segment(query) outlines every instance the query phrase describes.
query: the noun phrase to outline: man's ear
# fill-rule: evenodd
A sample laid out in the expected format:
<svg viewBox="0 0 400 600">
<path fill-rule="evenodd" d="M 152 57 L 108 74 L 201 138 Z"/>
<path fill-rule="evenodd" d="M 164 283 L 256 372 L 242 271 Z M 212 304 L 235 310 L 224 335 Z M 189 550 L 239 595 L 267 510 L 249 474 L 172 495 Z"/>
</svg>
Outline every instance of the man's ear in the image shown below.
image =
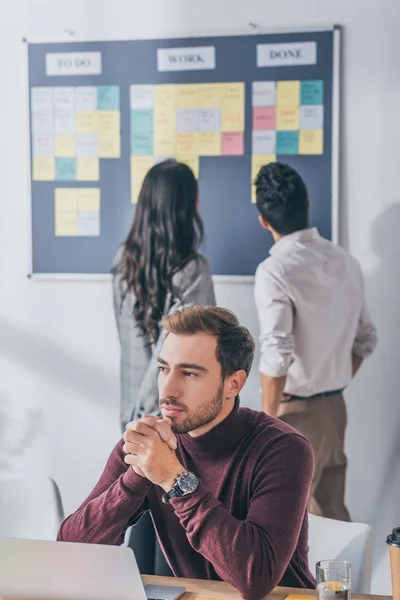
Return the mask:
<svg viewBox="0 0 400 600">
<path fill-rule="evenodd" d="M 231 399 L 236 397 L 241 391 L 244 386 L 247 379 L 247 376 L 244 370 L 238 370 L 230 376 L 226 378 L 224 386 L 224 395 L 225 399 Z"/>
<path fill-rule="evenodd" d="M 271 231 L 271 227 L 268 221 L 261 215 L 260 214 L 258 218 L 260 223 L 263 228 L 269 231 Z"/>
</svg>

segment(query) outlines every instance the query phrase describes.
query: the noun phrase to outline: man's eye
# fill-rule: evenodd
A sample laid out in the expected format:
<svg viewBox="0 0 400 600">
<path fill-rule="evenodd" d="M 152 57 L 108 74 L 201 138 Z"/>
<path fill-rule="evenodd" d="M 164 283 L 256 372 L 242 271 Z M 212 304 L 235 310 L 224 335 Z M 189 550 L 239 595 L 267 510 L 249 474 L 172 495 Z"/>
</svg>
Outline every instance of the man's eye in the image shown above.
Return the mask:
<svg viewBox="0 0 400 600">
<path fill-rule="evenodd" d="M 189 371 L 185 371 L 184 374 L 185 376 L 190 378 L 195 377 L 196 377 L 196 373 L 191 372 Z"/>
<path fill-rule="evenodd" d="M 158 366 L 157 368 L 159 372 L 167 372 L 167 367 L 163 366 Z"/>
</svg>

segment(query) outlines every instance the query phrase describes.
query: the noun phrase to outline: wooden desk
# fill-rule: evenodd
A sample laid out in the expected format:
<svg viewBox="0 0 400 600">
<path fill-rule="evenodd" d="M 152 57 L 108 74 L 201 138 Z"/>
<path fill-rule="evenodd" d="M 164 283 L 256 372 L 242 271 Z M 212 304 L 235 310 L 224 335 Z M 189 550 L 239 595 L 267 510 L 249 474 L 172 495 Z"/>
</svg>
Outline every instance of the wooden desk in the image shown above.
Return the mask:
<svg viewBox="0 0 400 600">
<path fill-rule="evenodd" d="M 240 594 L 231 586 L 225 582 L 197 580 L 191 579 L 150 576 L 143 576 L 143 582 L 149 584 L 177 586 L 186 588 L 186 593 L 182 596 L 182 600 L 242 600 Z M 283 600 L 288 594 L 305 595 L 311 595 L 316 599 L 315 590 L 311 590 L 286 588 L 276 588 L 268 597 L 269 600 Z M 387 596 L 352 594 L 352 600 L 386 600 L 391 597 Z"/>
</svg>

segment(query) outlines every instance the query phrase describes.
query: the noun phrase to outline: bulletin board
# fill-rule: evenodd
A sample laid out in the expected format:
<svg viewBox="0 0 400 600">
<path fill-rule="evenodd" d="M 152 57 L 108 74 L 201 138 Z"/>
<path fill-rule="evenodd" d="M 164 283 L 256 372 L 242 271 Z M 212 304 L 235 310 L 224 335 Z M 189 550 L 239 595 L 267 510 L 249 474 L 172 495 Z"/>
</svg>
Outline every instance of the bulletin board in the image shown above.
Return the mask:
<svg viewBox="0 0 400 600">
<path fill-rule="evenodd" d="M 117 250 L 130 229 L 140 188 L 146 173 L 155 163 L 172 156 L 190 166 L 199 182 L 201 215 L 204 221 L 206 238 L 202 251 L 209 261 L 214 275 L 232 278 L 253 276 L 257 266 L 268 254 L 272 241 L 258 223 L 253 181 L 261 165 L 277 160 L 297 169 L 306 181 L 311 199 L 311 221 L 325 238 L 337 241 L 339 116 L 339 74 L 340 28 L 323 31 L 179 39 L 111 41 L 28 42 L 31 184 L 32 251 L 30 273 L 35 276 L 72 276 L 86 277 L 109 274 Z"/>
</svg>

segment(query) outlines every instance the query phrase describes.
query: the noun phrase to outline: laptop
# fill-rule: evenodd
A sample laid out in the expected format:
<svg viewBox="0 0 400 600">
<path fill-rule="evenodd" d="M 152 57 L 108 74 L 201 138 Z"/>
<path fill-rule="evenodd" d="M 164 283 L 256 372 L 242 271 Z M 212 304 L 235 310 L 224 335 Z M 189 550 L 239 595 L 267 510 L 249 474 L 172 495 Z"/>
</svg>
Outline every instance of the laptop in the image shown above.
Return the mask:
<svg viewBox="0 0 400 600">
<path fill-rule="evenodd" d="M 137 565 L 135 557 L 131 549 L 126 547 L 89 544 L 13 539 L 0 539 L 0 599 L 5 600 L 11 599 L 28 600 L 176 600 L 186 591 L 180 587 L 158 586 L 144 586 Z"/>
</svg>

